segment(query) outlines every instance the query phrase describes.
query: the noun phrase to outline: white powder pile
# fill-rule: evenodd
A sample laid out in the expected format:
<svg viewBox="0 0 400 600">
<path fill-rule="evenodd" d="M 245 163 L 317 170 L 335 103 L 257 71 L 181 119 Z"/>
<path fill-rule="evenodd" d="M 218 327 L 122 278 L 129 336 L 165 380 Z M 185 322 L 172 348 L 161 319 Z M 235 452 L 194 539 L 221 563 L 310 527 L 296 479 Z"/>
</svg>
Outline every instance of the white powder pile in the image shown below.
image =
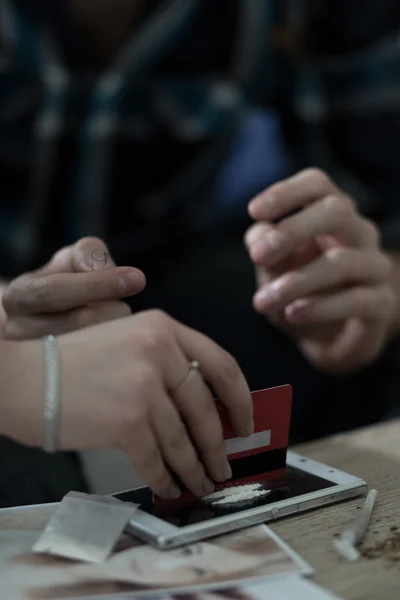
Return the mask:
<svg viewBox="0 0 400 600">
<path fill-rule="evenodd" d="M 263 485 L 260 483 L 255 483 L 251 484 L 247 484 L 236 486 L 227 487 L 221 490 L 211 493 L 202 499 L 213 505 L 225 505 L 249 501 L 262 497 L 270 493 L 270 490 L 260 489 Z"/>
<path fill-rule="evenodd" d="M 270 490 L 251 490 L 245 491 L 243 490 L 231 495 L 226 496 L 217 501 L 213 502 L 213 505 L 224 505 L 249 501 L 251 501 L 255 499 L 266 495 L 270 493 Z"/>
</svg>

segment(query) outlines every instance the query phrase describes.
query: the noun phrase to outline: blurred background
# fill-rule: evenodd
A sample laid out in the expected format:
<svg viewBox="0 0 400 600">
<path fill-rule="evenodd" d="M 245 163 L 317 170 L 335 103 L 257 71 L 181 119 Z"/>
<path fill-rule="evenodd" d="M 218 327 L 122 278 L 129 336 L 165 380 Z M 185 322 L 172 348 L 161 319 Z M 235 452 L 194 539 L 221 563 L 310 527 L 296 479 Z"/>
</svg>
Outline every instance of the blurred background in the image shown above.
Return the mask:
<svg viewBox="0 0 400 600">
<path fill-rule="evenodd" d="M 384 357 L 365 372 L 338 379 L 315 372 L 286 337 L 253 312 L 254 272 L 242 244 L 243 235 L 250 223 L 247 213 L 248 200 L 273 183 L 311 164 L 324 170 L 356 200 L 362 213 L 376 221 L 382 230 L 383 242 L 389 250 L 399 244 L 400 88 L 400 6 L 399 1 L 325 0 L 0 0 L 0 275 L 5 282 L 46 262 L 58 249 L 90 234 L 105 239 L 117 263 L 137 266 L 147 274 L 147 289 L 131 303 L 134 311 L 159 306 L 178 319 L 209 334 L 237 357 L 253 389 L 288 383 L 295 387 L 292 441 L 302 441 L 380 420 L 398 406 L 398 349 L 390 347 Z M 103 492 L 132 487 L 135 477 L 129 463 L 117 452 L 84 455 L 85 467 L 96 490 Z M 16 451 L 12 443 L 1 441 L 3 457 Z M 23 460 L 28 471 L 31 453 L 27 450 Z"/>
</svg>

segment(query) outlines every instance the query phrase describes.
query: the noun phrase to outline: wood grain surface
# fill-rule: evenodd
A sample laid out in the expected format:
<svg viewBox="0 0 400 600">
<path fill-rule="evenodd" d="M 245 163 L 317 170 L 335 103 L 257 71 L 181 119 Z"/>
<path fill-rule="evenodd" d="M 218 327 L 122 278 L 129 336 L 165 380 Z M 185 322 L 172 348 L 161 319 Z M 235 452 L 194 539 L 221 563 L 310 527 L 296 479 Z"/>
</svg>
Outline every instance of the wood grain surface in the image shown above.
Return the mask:
<svg viewBox="0 0 400 600">
<path fill-rule="evenodd" d="M 347 563 L 336 554 L 332 547 L 332 536 L 340 531 L 341 527 L 356 517 L 358 508 L 363 500 L 350 501 L 274 523 L 272 528 L 302 556 L 316 571 L 316 581 L 331 591 L 348 600 L 396 600 L 400 598 L 400 420 L 297 447 L 296 451 L 363 478 L 370 487 L 378 489 L 378 495 L 368 534 L 362 547 L 368 556 L 355 563 Z"/>
<path fill-rule="evenodd" d="M 308 456 L 363 478 L 370 487 L 378 489 L 378 497 L 367 537 L 363 546 L 368 555 L 357 563 L 349 564 L 339 557 L 332 548 L 332 536 L 340 531 L 341 527 L 355 518 L 363 499 L 346 502 L 273 523 L 272 528 L 288 543 L 315 569 L 317 582 L 346 600 L 400 600 L 400 420 L 390 423 L 297 447 L 296 450 Z M 0 520 L 0 529 L 42 529 L 54 510 L 54 505 L 30 510 L 28 519 L 25 511 L 3 511 Z"/>
</svg>

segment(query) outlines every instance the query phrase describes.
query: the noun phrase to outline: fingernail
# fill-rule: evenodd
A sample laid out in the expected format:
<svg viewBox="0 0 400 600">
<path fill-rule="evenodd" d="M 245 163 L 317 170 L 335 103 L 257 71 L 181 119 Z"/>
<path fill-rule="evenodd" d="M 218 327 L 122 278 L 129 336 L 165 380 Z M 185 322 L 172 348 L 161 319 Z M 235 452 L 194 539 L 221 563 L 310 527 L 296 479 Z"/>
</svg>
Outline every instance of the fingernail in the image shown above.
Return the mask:
<svg viewBox="0 0 400 600">
<path fill-rule="evenodd" d="M 127 293 L 127 294 L 136 292 L 142 285 L 143 287 L 144 280 L 144 276 L 138 271 L 134 272 L 130 272 L 120 276 L 119 281 L 122 292 Z"/>
<path fill-rule="evenodd" d="M 259 241 L 255 242 L 250 252 L 251 254 L 251 258 L 255 261 L 264 260 L 268 261 L 268 256 L 271 255 L 275 259 L 275 254 L 281 250 L 284 242 L 284 238 L 280 233 L 276 232 L 270 232 Z"/>
<path fill-rule="evenodd" d="M 294 302 L 290 305 L 285 308 L 285 316 L 293 322 L 301 322 L 307 315 L 309 311 L 310 304 L 309 300 L 305 299 L 299 299 Z"/>
<path fill-rule="evenodd" d="M 259 307 L 265 309 L 273 307 L 279 303 L 280 298 L 277 290 L 273 289 L 269 286 L 260 290 L 254 295 L 254 303 Z"/>
<path fill-rule="evenodd" d="M 232 469 L 228 461 L 223 468 L 222 471 L 223 477 L 223 481 L 228 480 L 232 478 Z"/>
<path fill-rule="evenodd" d="M 264 236 L 263 239 L 255 242 L 251 245 L 250 250 L 250 255 L 252 260 L 256 262 L 262 260 L 263 260 L 264 256 L 268 251 L 268 246 L 266 242 Z"/>
<path fill-rule="evenodd" d="M 268 234 L 266 241 L 270 250 L 275 251 L 280 249 L 284 240 L 282 235 L 279 233 L 275 231 Z"/>
<path fill-rule="evenodd" d="M 260 203 L 259 196 L 257 196 L 251 200 L 248 205 L 248 211 L 251 217 L 253 214 L 254 210 L 256 210 Z"/>
<path fill-rule="evenodd" d="M 175 485 L 171 485 L 169 489 L 168 494 L 171 499 L 176 499 L 180 497 L 181 496 L 181 492 L 179 488 Z"/>
<path fill-rule="evenodd" d="M 245 242 L 248 247 L 253 247 L 258 243 L 264 240 L 266 236 L 266 231 L 264 227 L 262 228 L 258 225 L 257 225 L 250 228 L 246 233 L 245 238 Z"/>
<path fill-rule="evenodd" d="M 204 494 L 206 495 L 211 493 L 213 492 L 215 488 L 215 484 L 207 477 L 205 477 L 203 481 L 203 486 L 202 484 Z"/>
<path fill-rule="evenodd" d="M 263 211 L 263 213 L 268 210 L 274 205 L 275 201 L 274 197 L 268 193 L 267 194 L 263 193 L 256 197 L 250 202 L 248 206 L 248 211 L 252 217 L 254 212 L 258 213 L 259 211 Z"/>
<path fill-rule="evenodd" d="M 245 429 L 246 429 L 246 431 L 245 435 L 249 436 L 253 434 L 255 430 L 255 428 L 254 419 L 251 419 Z"/>
</svg>

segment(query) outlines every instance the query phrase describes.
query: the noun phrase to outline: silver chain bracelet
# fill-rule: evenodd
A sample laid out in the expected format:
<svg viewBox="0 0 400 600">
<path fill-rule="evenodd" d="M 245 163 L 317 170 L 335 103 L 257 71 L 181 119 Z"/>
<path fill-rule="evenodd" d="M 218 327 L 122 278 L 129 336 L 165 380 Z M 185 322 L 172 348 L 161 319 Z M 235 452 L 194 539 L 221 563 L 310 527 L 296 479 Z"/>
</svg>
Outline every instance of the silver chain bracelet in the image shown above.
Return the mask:
<svg viewBox="0 0 400 600">
<path fill-rule="evenodd" d="M 44 346 L 45 372 L 45 406 L 44 410 L 45 430 L 45 435 L 44 450 L 49 453 L 53 453 L 57 451 L 58 447 L 59 435 L 60 397 L 60 368 L 57 342 L 54 336 L 50 335 L 43 338 Z"/>
</svg>

